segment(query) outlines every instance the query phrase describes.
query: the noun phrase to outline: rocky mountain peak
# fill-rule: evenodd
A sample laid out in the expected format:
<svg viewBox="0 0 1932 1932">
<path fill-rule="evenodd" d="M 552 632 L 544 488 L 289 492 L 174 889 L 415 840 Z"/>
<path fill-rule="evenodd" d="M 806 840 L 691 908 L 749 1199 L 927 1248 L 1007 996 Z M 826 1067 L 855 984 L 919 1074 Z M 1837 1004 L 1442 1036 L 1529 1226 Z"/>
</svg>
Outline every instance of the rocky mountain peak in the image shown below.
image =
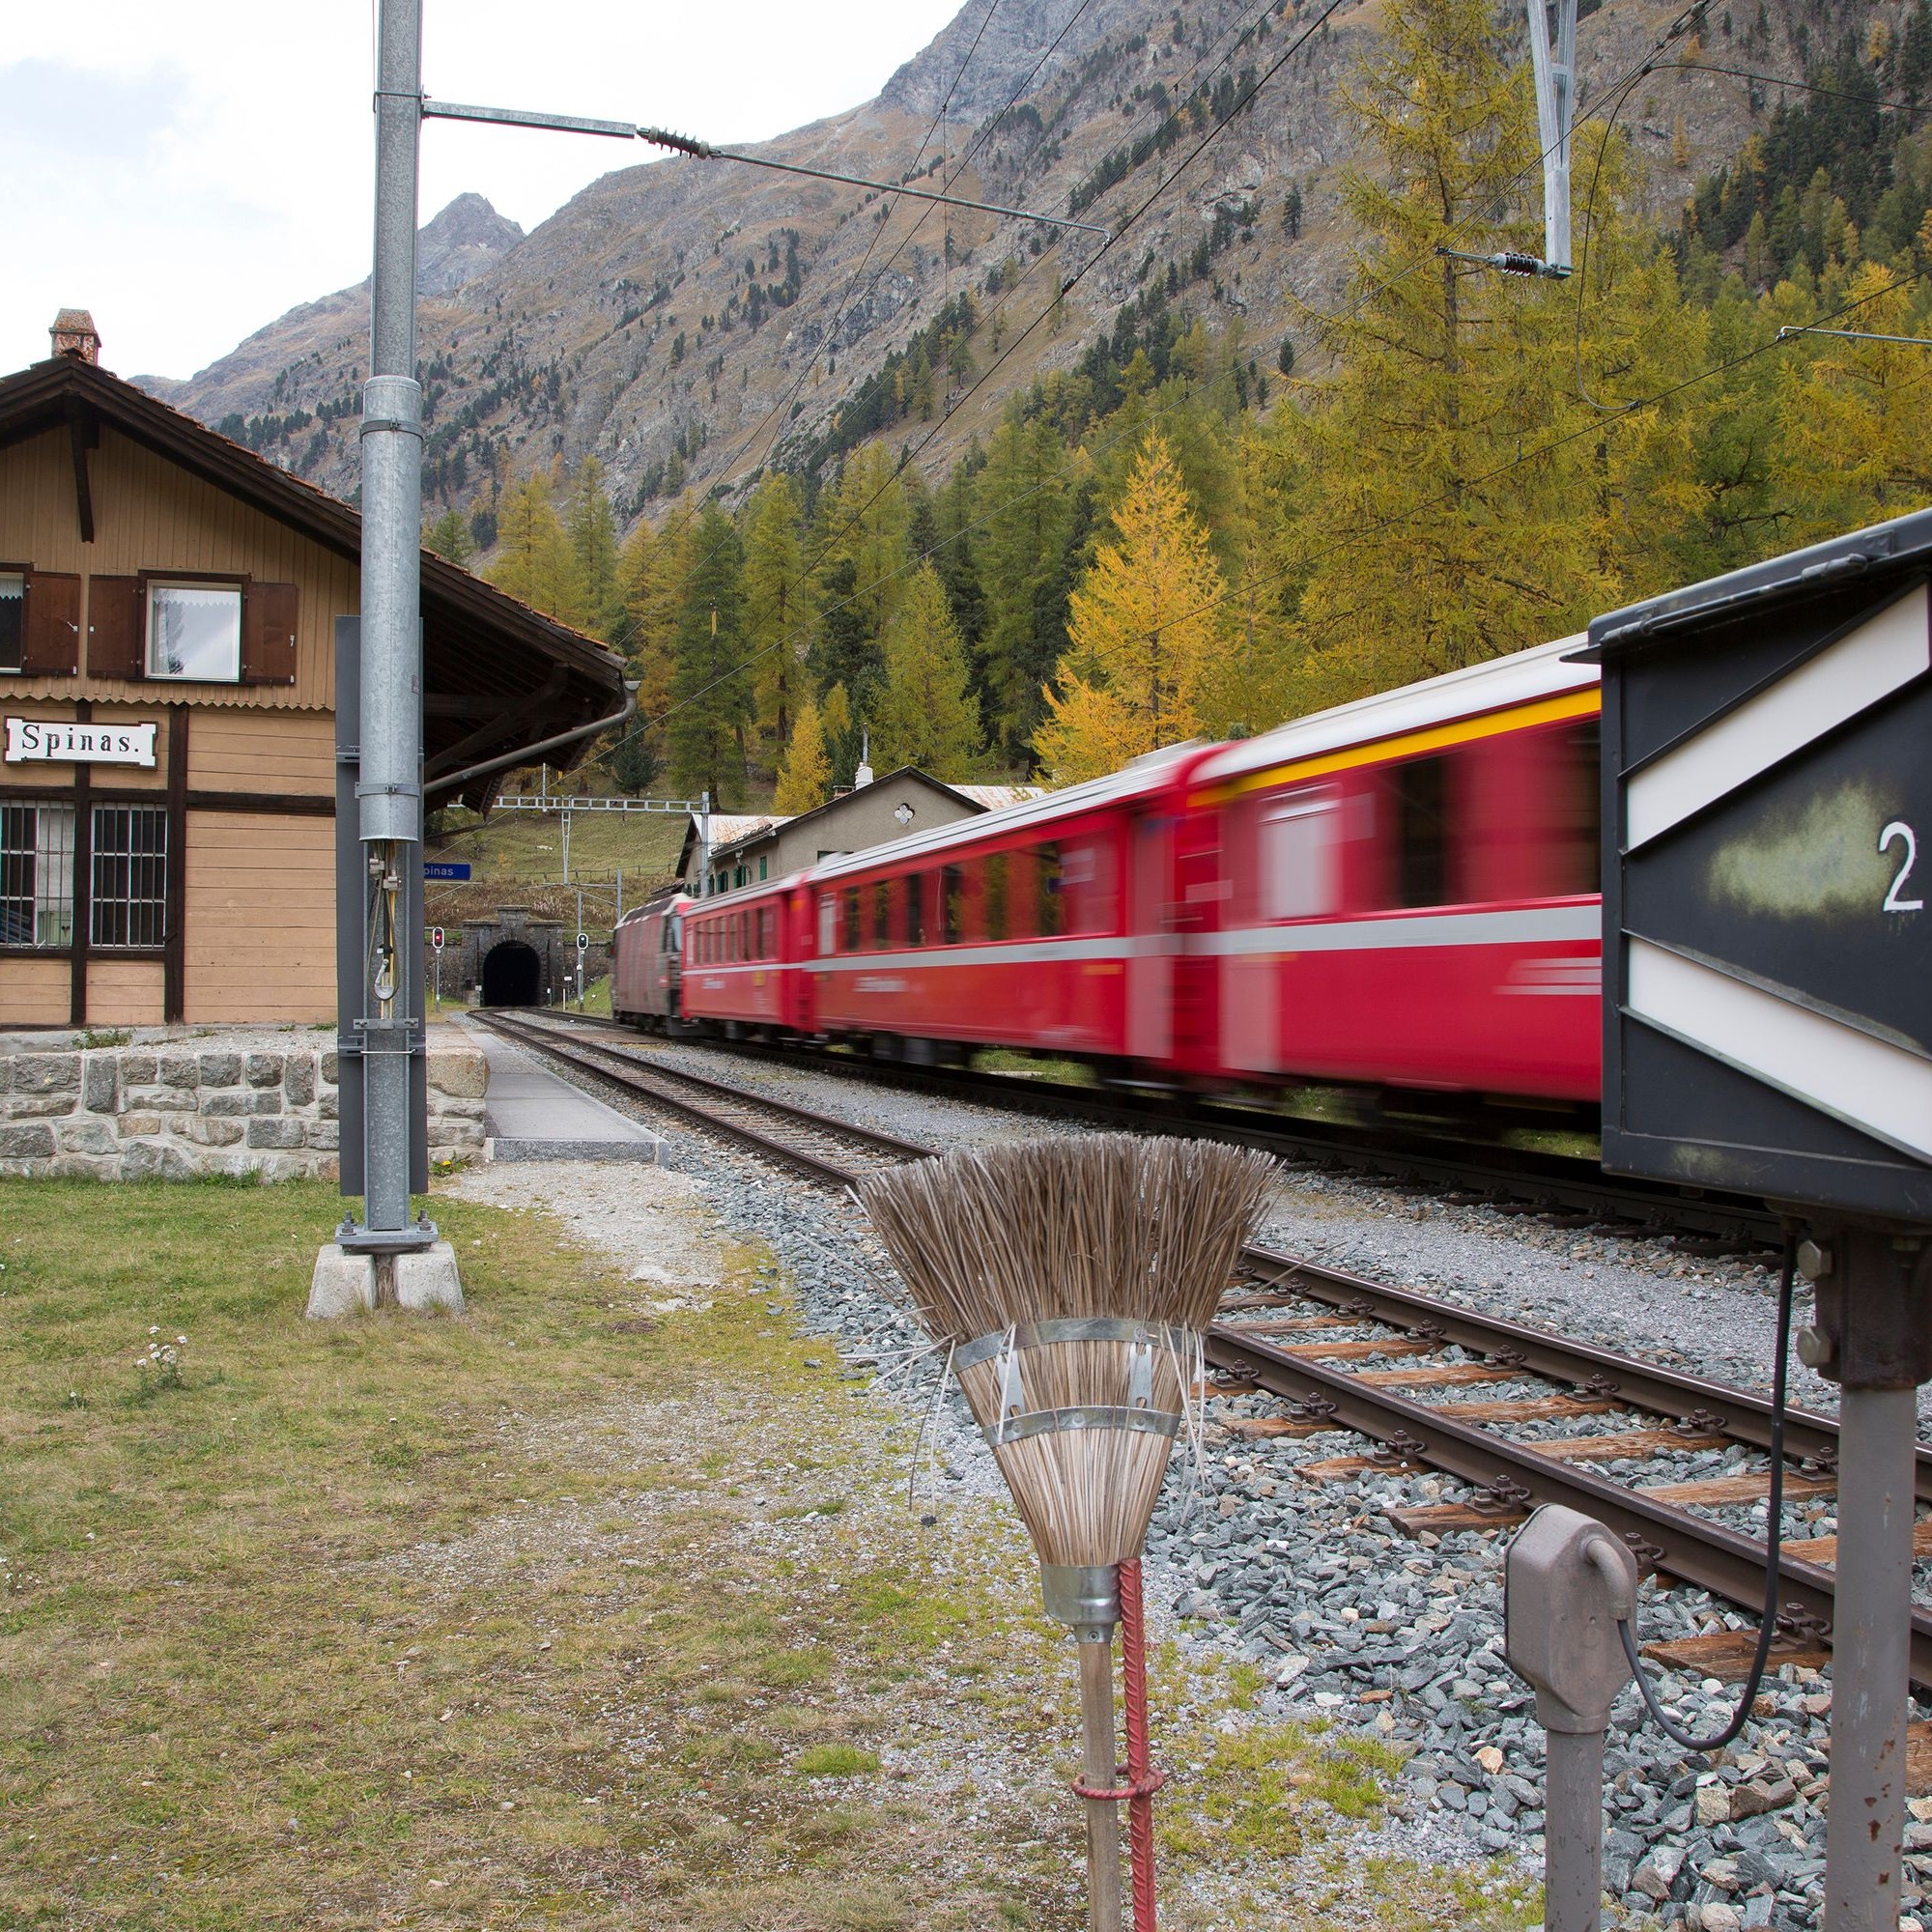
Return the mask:
<svg viewBox="0 0 1932 1932">
<path fill-rule="evenodd" d="M 520 225 L 499 214 L 486 198 L 472 191 L 458 195 L 418 231 L 417 284 L 419 295 L 439 295 L 454 291 L 492 267 L 526 236 Z"/>
</svg>

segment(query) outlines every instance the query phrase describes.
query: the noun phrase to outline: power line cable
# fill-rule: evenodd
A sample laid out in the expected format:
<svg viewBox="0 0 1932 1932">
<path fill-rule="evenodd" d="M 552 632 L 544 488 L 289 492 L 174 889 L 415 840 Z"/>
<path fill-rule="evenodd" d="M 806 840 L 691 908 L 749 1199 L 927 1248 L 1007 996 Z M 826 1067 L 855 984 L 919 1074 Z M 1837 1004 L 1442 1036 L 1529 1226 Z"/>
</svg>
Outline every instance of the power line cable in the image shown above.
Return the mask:
<svg viewBox="0 0 1932 1932">
<path fill-rule="evenodd" d="M 950 187 L 965 173 L 973 158 L 997 130 L 1078 21 L 1092 7 L 1094 0 L 1081 0 L 1079 4 L 991 121 L 983 126 L 974 143 L 946 179 L 945 185 Z M 795 401 L 807 379 L 817 365 L 818 357 L 814 355 L 807 360 L 797 380 L 778 401 L 722 466 L 726 472 L 735 465 L 786 407 Z M 838 331 L 850 308 L 852 291 L 869 259 L 884 227 L 880 224 L 840 299 L 839 311 L 825 339 L 835 343 Z M 994 9 L 990 6 L 973 44 L 957 72 L 939 112 L 922 143 L 919 153 L 923 156 L 925 144 L 942 123 L 946 109 L 963 75 Z M 875 273 L 866 292 L 868 298 L 896 259 L 917 237 L 926 218 L 923 213 L 901 239 Z M 708 554 L 692 565 L 686 580 L 687 588 L 691 578 L 711 557 Z M 1043 144 L 1045 137 L 1043 129 L 1027 159 Z M 676 528 L 686 527 L 696 513 L 692 511 Z M 1019 166 L 1022 173 L 1026 164 L 1024 159 Z M 813 561 L 813 569 L 822 557 Z"/>
<path fill-rule="evenodd" d="M 892 473 L 863 505 L 855 511 L 841 527 L 825 540 L 819 552 L 805 568 L 804 574 L 809 575 L 820 565 L 838 543 L 858 526 L 867 512 L 909 466 L 911 462 L 939 433 L 999 367 L 1059 304 L 1066 293 L 1087 271 L 1098 258 L 1097 252 L 1060 291 L 1053 303 L 1048 305 L 1013 341 L 986 371 L 981 374 L 954 403 L 950 404 L 930 433 L 915 447 L 905 452 Z M 1335 12 L 1345 0 L 1332 0 L 1330 4 L 1321 16 L 1311 22 L 1302 35 L 1265 75 L 1252 85 L 1240 102 L 1236 103 L 1225 118 L 1214 126 L 1175 172 L 1111 238 L 1099 252 L 1103 253 L 1123 236 L 1134 223 L 1144 216 L 1147 212 L 1175 182 L 1185 167 L 1224 127 L 1233 121 L 1252 99 L 1262 86 L 1285 66 L 1307 42 L 1331 14 Z M 1226 53 L 1211 67 L 1204 68 L 1198 64 L 1192 76 L 1184 99 L 1190 100 L 1198 95 L 1211 77 L 1225 68 L 1262 20 L 1271 14 L 1275 11 L 1276 0 L 1267 0 L 1261 11 L 1252 16 Z M 1057 241 L 1034 260 L 1011 287 L 1003 293 L 987 320 L 998 313 L 1038 267 L 1050 258 L 1060 245 Z M 1053 44 L 1057 46 L 1074 22 L 1087 10 L 1085 4 L 1068 21 Z M 1022 84 L 1022 89 L 1029 85 L 1044 60 L 1044 55 Z M 710 558 L 708 553 L 706 557 L 692 566 L 691 576 Z M 900 243 L 900 249 L 911 240 L 911 236 L 917 232 L 917 225 Z M 1222 36 L 1218 35 L 1209 44 L 1209 50 L 1218 43 Z M 880 274 L 900 250 L 895 248 L 895 255 L 881 268 Z M 1013 101 L 1009 99 L 1007 107 L 1002 109 L 1002 118 L 1010 108 Z M 1044 140 L 1043 132 L 1041 142 L 1036 144 L 1034 152 L 1037 153 Z M 1162 118 L 1171 118 L 1172 110 Z M 781 400 L 779 407 L 782 407 L 786 398 Z M 1018 99 L 1017 91 L 1012 99 Z M 886 582 L 890 579 L 882 579 L 878 582 Z M 966 163 L 962 160 L 962 169 Z M 707 690 L 715 686 L 706 686 Z"/>
<path fill-rule="evenodd" d="M 1538 461 L 1580 438 L 1601 433 L 1608 424 L 1592 420 L 1554 437 L 1482 472 L 1459 480 L 1457 484 L 1401 514 L 1353 531 L 1302 557 L 1245 582 L 1242 587 L 1272 582 L 1416 519 L 1423 512 L 1463 497 L 1468 492 L 1528 463 Z M 1778 347 L 1785 338 L 1782 332 L 1767 341 L 1645 396 L 1618 407 L 1612 419 L 1635 414 L 1716 377 L 1729 373 Z M 1930 268 L 1918 270 L 1881 289 L 1813 318 L 1804 328 L 1814 328 L 1870 304 L 1932 274 Z M 1234 587 L 1150 629 L 1154 634 L 1202 614 L 1230 600 L 1236 594 Z"/>
</svg>

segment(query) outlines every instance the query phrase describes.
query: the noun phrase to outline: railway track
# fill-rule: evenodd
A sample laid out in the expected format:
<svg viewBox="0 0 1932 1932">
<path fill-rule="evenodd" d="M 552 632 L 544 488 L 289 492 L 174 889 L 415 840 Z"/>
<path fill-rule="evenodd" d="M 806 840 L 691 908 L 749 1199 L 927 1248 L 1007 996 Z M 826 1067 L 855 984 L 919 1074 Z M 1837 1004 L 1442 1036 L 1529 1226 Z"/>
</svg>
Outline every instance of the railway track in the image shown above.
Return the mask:
<svg viewBox="0 0 1932 1932">
<path fill-rule="evenodd" d="M 930 1155 L 932 1149 L 853 1125 L 807 1108 L 758 1095 L 680 1069 L 646 1064 L 648 1049 L 561 1036 L 567 1029 L 494 1010 L 478 1016 L 507 1037 L 619 1086 L 631 1095 L 672 1112 L 681 1119 L 835 1187 L 847 1188 L 874 1169 Z"/>
<path fill-rule="evenodd" d="M 1781 1236 L 1777 1217 L 1761 1202 L 1731 1194 L 1606 1176 L 1593 1160 L 1562 1153 L 1494 1145 L 1452 1148 L 1439 1137 L 1389 1127 L 1374 1129 L 1283 1114 L 1265 1108 L 1169 1093 L 1102 1091 L 1059 1082 L 962 1068 L 925 1067 L 773 1043 L 692 1038 L 684 1043 L 725 1055 L 1127 1130 L 1179 1133 L 1263 1149 L 1292 1160 L 1340 1166 L 1503 1208 L 1521 1208 L 1574 1226 L 1601 1224 L 1680 1234 L 1687 1254 L 1776 1246 Z M 618 1022 L 585 1015 L 562 1014 L 574 1026 L 632 1033 Z"/>
<path fill-rule="evenodd" d="M 1625 1538 L 1643 1567 L 1756 1611 L 1764 1600 L 1763 1541 L 1699 1509 L 1744 1509 L 1769 1492 L 1770 1404 L 1755 1395 L 1263 1247 L 1249 1247 L 1206 1344 L 1210 1367 L 1282 1402 L 1281 1416 L 1227 1420 L 1232 1435 L 1307 1436 L 1347 1429 L 1378 1445 L 1373 1455 L 1303 1467 L 1339 1476 L 1373 1466 L 1436 1470 L 1471 1487 L 1467 1497 L 1388 1515 L 1405 1533 L 1509 1526 L 1543 1502 L 1563 1502 L 1597 1518 Z M 497 1029 L 844 1192 L 880 1165 L 932 1156 L 936 1151 L 676 1069 L 639 1065 L 651 1049 L 590 1041 L 586 1030 L 490 1014 Z M 1803 1660 L 1828 1651 L 1833 1618 L 1835 1538 L 1788 1538 L 1782 1546 L 1783 1628 L 1776 1657 Z M 1787 1498 L 1818 1500 L 1834 1493 L 1838 1434 L 1834 1418 L 1794 1407 L 1785 1422 Z M 1753 1465 L 1681 1483 L 1601 1473 L 1593 1464 L 1653 1461 L 1738 1445 L 1754 1454 Z M 1915 1684 L 1932 1689 L 1932 1611 L 1915 1608 L 1910 1670 Z M 1932 1505 L 1932 1451 L 1918 1450 L 1918 1500 Z M 1696 1669 L 1725 1675 L 1726 1646 L 1717 1642 Z M 1932 1556 L 1932 1519 L 1920 1519 L 1918 1552 Z M 1577 1424 L 1586 1433 L 1525 1434 Z"/>
</svg>

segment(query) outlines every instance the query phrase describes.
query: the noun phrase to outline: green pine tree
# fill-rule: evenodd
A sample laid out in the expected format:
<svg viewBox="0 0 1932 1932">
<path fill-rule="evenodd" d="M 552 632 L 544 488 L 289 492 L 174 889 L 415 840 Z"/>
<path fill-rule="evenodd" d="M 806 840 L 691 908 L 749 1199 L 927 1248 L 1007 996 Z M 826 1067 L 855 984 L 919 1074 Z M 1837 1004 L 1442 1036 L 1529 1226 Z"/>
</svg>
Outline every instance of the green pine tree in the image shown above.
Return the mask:
<svg viewBox="0 0 1932 1932">
<path fill-rule="evenodd" d="M 751 678 L 744 663 L 742 551 L 732 521 L 714 503 L 707 503 L 692 535 L 696 557 L 687 583 L 677 625 L 667 737 L 672 781 L 690 796 L 708 790 L 716 804 L 741 798 L 746 775 L 745 731 L 752 715 Z"/>
<path fill-rule="evenodd" d="M 1076 531 L 1086 534 L 1075 513 L 1073 465 L 1064 438 L 1044 416 L 1028 422 L 1014 410 L 995 432 L 975 492 L 980 507 L 975 548 L 984 617 L 980 648 L 986 725 L 1005 758 L 1018 761 L 1030 758 L 1032 739 L 1044 715 L 1043 688 L 1065 648 L 1067 597 L 1072 586 Z"/>
<path fill-rule="evenodd" d="M 811 613 L 802 540 L 802 517 L 796 486 L 788 475 L 779 474 L 765 479 L 750 499 L 743 518 L 745 616 L 746 641 L 753 668 L 755 720 L 762 753 L 774 760 L 789 742 L 800 706 L 810 694 L 807 664 Z"/>
<path fill-rule="evenodd" d="M 565 524 L 581 582 L 584 623 L 607 641 L 616 639 L 622 619 L 615 521 L 604 485 L 602 466 L 595 456 L 585 456 L 573 478 Z"/>
<path fill-rule="evenodd" d="M 461 512 L 451 506 L 426 529 L 422 539 L 424 547 L 452 563 L 466 569 L 476 553 L 468 524 Z"/>
<path fill-rule="evenodd" d="M 961 779 L 969 772 L 980 752 L 979 721 L 969 690 L 966 652 L 940 579 L 931 564 L 922 564 L 911 578 L 907 592 L 889 625 L 884 642 L 885 681 L 871 717 L 873 763 L 880 772 L 910 764 L 941 778 Z"/>
</svg>

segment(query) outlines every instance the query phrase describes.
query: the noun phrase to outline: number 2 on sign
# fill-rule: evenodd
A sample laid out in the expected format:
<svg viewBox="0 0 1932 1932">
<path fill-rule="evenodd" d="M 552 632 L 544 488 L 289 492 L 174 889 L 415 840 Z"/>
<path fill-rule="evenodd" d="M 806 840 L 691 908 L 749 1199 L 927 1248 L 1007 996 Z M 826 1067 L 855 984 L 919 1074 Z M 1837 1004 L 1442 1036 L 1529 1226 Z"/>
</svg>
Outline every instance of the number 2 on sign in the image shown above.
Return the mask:
<svg viewBox="0 0 1932 1932">
<path fill-rule="evenodd" d="M 1890 886 L 1883 904 L 1883 911 L 1903 913 L 1923 910 L 1924 901 L 1919 898 L 1903 899 L 1899 895 L 1916 864 L 1917 846 L 1916 835 L 1911 827 L 1902 821 L 1891 821 L 1881 833 L 1877 849 L 1881 855 L 1885 854 L 1896 839 L 1904 841 L 1904 860 Z"/>
</svg>

